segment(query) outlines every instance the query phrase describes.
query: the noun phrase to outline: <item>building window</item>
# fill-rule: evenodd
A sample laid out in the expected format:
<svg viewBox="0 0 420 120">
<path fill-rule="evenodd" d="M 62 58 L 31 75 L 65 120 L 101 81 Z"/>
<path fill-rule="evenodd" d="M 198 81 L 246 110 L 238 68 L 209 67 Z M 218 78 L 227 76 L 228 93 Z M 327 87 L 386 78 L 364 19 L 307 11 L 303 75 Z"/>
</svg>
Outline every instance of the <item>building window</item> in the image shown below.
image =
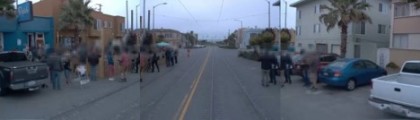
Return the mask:
<svg viewBox="0 0 420 120">
<path fill-rule="evenodd" d="M 359 23 L 354 23 L 355 27 L 354 25 L 355 29 L 354 27 L 354 33 L 357 34 L 365 34 L 366 30 L 365 22 L 361 22 Z"/>
<path fill-rule="evenodd" d="M 102 27 L 101 28 L 102 22 L 100 19 L 96 19 L 96 23 L 95 30 L 101 29 Z"/>
<path fill-rule="evenodd" d="M 401 3 L 399 4 L 395 4 L 394 11 L 395 11 L 394 13 L 394 17 L 398 17 L 411 16 L 415 16 L 420 15 L 420 10 L 415 7 L 414 3 Z"/>
<path fill-rule="evenodd" d="M 393 48 L 398 48 L 407 49 L 408 47 L 408 34 L 397 34 L 396 35 L 395 34 L 393 38 L 393 42 L 392 45 L 393 43 Z"/>
<path fill-rule="evenodd" d="M 379 8 L 379 12 L 381 12 L 382 14 L 383 10 L 383 4 L 381 3 L 379 3 L 379 7 L 377 8 Z"/>
<path fill-rule="evenodd" d="M 124 23 L 119 24 L 121 25 L 121 29 L 120 27 L 121 31 L 124 31 L 124 27 L 125 29 L 124 24 Z"/>
<path fill-rule="evenodd" d="M 110 22 L 110 26 L 108 27 L 113 28 L 113 26 L 112 22 Z"/>
<path fill-rule="evenodd" d="M 308 44 L 309 49 L 312 49 L 313 48 L 313 44 Z"/>
<path fill-rule="evenodd" d="M 302 17 L 302 11 L 300 10 L 298 10 L 298 18 L 301 19 Z"/>
<path fill-rule="evenodd" d="M 313 32 L 316 33 L 320 33 L 320 24 L 315 24 L 313 28 Z"/>
<path fill-rule="evenodd" d="M 320 4 L 316 4 L 318 5 L 315 5 L 314 10 L 315 15 L 316 13 L 320 13 Z"/>
<path fill-rule="evenodd" d="M 296 29 L 297 35 L 301 35 L 301 26 L 297 26 Z"/>
<path fill-rule="evenodd" d="M 165 38 L 172 38 L 172 34 L 171 33 L 167 33 L 163 36 L 165 36 Z"/>
<path fill-rule="evenodd" d="M 378 33 L 383 34 L 387 33 L 386 32 L 386 25 L 378 24 Z"/>
</svg>

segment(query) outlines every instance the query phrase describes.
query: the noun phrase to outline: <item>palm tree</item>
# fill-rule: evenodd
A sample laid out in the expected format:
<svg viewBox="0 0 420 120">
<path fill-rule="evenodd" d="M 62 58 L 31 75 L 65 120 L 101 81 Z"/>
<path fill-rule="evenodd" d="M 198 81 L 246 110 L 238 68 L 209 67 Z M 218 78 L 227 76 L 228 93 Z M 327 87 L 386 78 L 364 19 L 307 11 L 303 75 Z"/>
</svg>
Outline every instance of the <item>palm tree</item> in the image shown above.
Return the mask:
<svg viewBox="0 0 420 120">
<path fill-rule="evenodd" d="M 6 16 L 8 18 L 15 18 L 16 16 L 16 12 L 15 8 L 13 4 L 16 1 L 12 0 L 0 0 L 0 16 Z"/>
<path fill-rule="evenodd" d="M 359 0 L 329 0 L 331 7 L 326 5 L 321 5 L 321 10 L 326 10 L 329 12 L 325 14 L 322 14 L 319 18 L 319 20 L 325 24 L 327 28 L 327 31 L 333 29 L 336 25 L 341 28 L 341 57 L 345 57 L 346 53 L 347 39 L 348 28 L 350 23 L 354 23 L 367 22 L 371 23 L 371 19 L 364 11 L 368 9 L 371 5 L 365 2 L 359 2 Z"/>
<path fill-rule="evenodd" d="M 79 43 L 80 40 L 77 40 L 79 35 L 80 35 L 81 31 L 85 30 L 88 26 L 92 26 L 94 23 L 94 19 L 91 15 L 91 14 L 94 10 L 95 9 L 89 7 L 88 5 L 90 4 L 90 0 L 85 1 L 83 0 L 69 0 L 67 4 L 63 6 L 62 11 L 59 18 L 60 26 L 60 30 L 66 29 L 72 29 L 74 33 L 75 43 Z"/>
</svg>

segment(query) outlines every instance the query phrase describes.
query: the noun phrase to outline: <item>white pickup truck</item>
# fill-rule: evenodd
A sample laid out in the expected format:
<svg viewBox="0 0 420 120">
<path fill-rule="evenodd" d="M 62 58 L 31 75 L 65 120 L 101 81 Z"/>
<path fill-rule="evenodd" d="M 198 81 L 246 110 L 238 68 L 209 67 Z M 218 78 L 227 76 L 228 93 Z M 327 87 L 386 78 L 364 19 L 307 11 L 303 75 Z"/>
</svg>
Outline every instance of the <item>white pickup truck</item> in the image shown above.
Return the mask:
<svg viewBox="0 0 420 120">
<path fill-rule="evenodd" d="M 420 61 L 406 61 L 403 66 L 399 73 L 377 78 L 372 80 L 372 85 L 371 94 L 369 99 L 369 103 L 373 106 L 381 110 L 403 116 L 411 118 L 415 118 L 420 119 Z"/>
</svg>

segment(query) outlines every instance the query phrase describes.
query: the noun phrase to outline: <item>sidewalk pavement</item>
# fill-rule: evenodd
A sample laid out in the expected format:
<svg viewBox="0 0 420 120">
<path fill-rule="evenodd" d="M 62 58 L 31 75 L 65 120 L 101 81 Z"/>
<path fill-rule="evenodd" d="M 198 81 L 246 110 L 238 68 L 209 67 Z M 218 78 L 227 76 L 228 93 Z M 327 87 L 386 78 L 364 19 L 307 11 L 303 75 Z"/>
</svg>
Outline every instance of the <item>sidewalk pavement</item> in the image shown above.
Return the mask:
<svg viewBox="0 0 420 120">
<path fill-rule="evenodd" d="M 64 79 L 61 79 L 62 86 L 61 90 L 52 90 L 51 86 L 48 88 L 41 89 L 41 90 L 32 92 L 20 91 L 13 92 L 7 96 L 3 97 L 0 97 L 0 106 L 2 106 L 2 109 L 0 109 L 0 119 L 49 119 L 52 117 L 69 112 L 76 109 L 76 108 L 91 104 L 95 102 L 120 91 L 131 86 L 139 83 L 139 73 L 129 73 L 127 82 L 119 82 L 118 79 L 111 81 L 107 79 L 103 80 L 93 81 L 87 84 L 81 86 L 79 82 L 74 82 L 70 85 L 66 85 Z M 146 83 L 155 79 L 172 70 L 172 68 L 163 67 L 159 73 L 145 73 L 143 78 Z"/>
</svg>

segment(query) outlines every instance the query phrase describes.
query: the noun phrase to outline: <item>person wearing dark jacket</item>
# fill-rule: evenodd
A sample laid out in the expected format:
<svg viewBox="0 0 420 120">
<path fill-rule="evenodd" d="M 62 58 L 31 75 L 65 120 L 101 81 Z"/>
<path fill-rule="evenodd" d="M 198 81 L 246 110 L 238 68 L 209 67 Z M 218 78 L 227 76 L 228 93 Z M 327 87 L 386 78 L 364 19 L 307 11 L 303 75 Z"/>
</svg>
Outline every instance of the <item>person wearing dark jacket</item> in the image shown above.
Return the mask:
<svg viewBox="0 0 420 120">
<path fill-rule="evenodd" d="M 98 80 L 95 78 L 97 78 L 96 76 L 97 66 L 99 63 L 99 59 L 101 56 L 95 51 L 97 50 L 93 50 L 93 51 L 88 57 L 88 62 L 90 66 L 90 70 L 89 77 L 90 75 L 90 80 L 94 81 Z"/>
<path fill-rule="evenodd" d="M 275 61 L 275 57 L 271 55 L 267 54 L 269 53 L 267 51 L 264 55 L 259 58 L 260 63 L 261 61 L 262 77 L 262 86 L 266 87 L 270 86 L 268 84 L 268 79 L 270 78 L 269 74 L 271 69 L 272 69 L 272 65 L 273 65 Z"/>
<path fill-rule="evenodd" d="M 285 83 L 289 83 L 289 84 L 293 83 L 291 81 L 290 75 L 291 71 L 291 67 L 293 63 L 292 64 L 292 60 L 289 54 L 286 53 L 285 52 L 281 58 L 281 69 L 283 70 L 285 79 Z"/>
<path fill-rule="evenodd" d="M 46 60 L 47 65 L 48 65 L 51 72 L 50 75 L 51 79 L 51 83 L 53 87 L 54 90 L 59 90 L 61 89 L 60 85 L 60 75 L 64 68 L 63 68 L 64 66 L 62 62 L 61 58 L 59 54 L 55 52 L 53 52 Z"/>
<path fill-rule="evenodd" d="M 153 73 L 156 66 L 158 72 L 160 72 L 158 62 L 159 58 L 156 53 L 153 53 L 153 55 L 151 59 L 152 60 L 151 63 L 152 71 Z"/>
<path fill-rule="evenodd" d="M 278 71 L 279 65 L 277 60 L 275 56 L 270 56 L 270 59 L 272 59 L 272 66 L 270 70 L 270 82 L 268 83 L 273 83 L 275 85 L 277 84 L 276 75 L 276 74 Z"/>
</svg>

